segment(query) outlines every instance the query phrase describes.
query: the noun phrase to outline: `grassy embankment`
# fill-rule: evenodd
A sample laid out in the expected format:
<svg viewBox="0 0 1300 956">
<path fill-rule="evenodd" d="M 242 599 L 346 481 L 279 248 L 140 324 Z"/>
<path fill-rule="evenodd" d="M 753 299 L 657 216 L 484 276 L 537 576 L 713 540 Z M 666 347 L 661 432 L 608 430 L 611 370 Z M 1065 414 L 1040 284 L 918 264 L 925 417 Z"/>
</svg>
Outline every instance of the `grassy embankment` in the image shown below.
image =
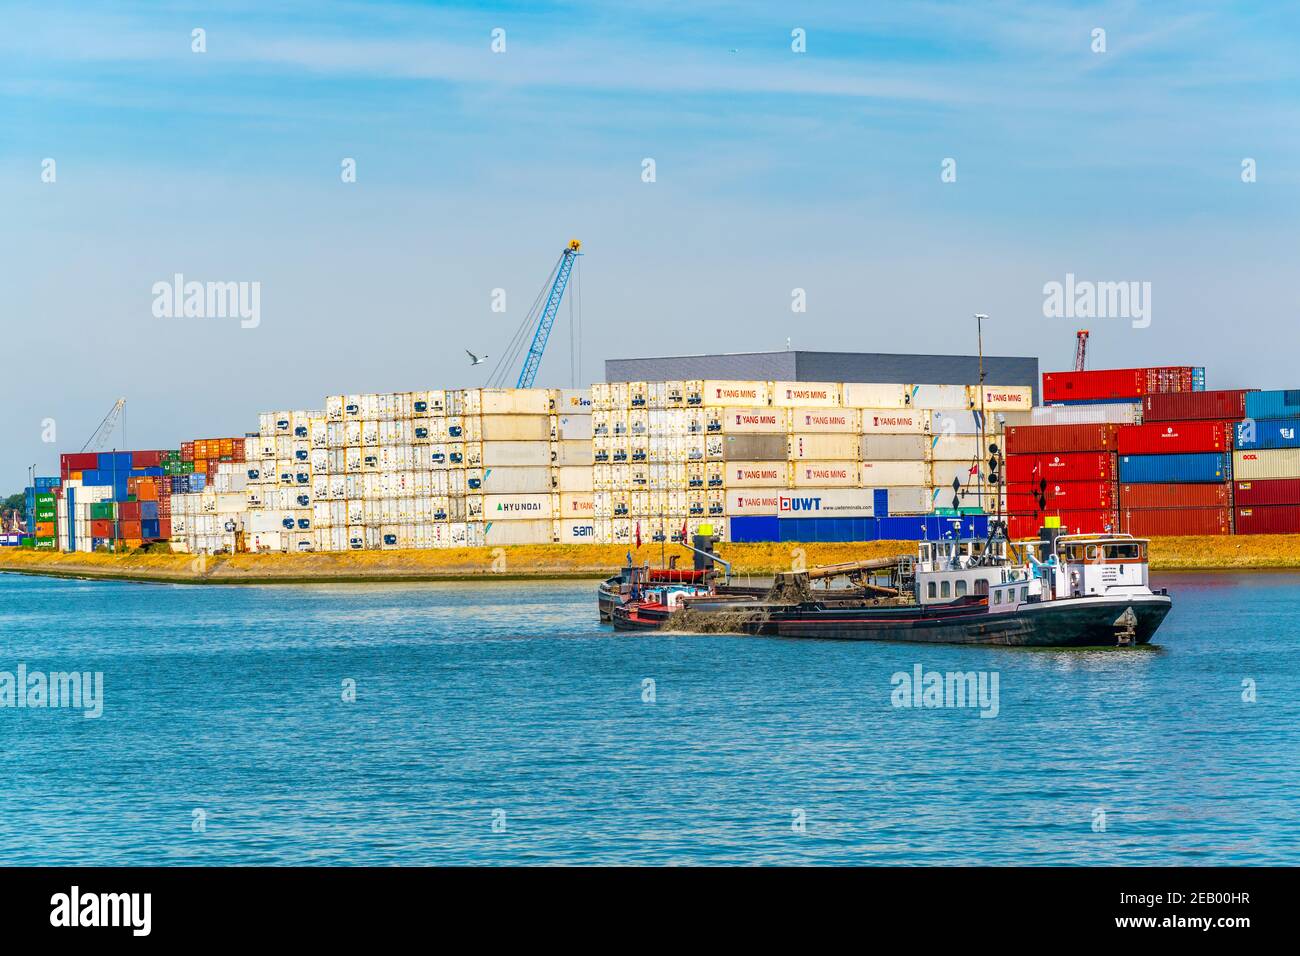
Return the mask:
<svg viewBox="0 0 1300 956">
<path fill-rule="evenodd" d="M 598 545 L 550 546 L 270 555 L 225 555 L 202 558 L 181 554 L 63 554 L 12 549 L 0 550 L 0 571 L 74 577 L 222 584 L 419 580 L 458 580 L 492 578 L 598 578 L 624 564 L 627 547 Z M 1154 539 L 1151 550 L 1153 570 L 1269 569 L 1300 568 L 1300 535 L 1186 537 Z M 718 551 L 733 564 L 735 573 L 768 574 L 791 566 L 794 548 L 801 548 L 808 566 L 912 552 L 914 545 L 908 542 L 872 542 L 849 544 L 722 544 Z M 633 552 L 636 561 L 660 565 L 660 546 L 648 544 Z M 679 553 L 679 566 L 690 567 L 690 555 L 683 548 L 668 546 L 666 554 Z"/>
</svg>

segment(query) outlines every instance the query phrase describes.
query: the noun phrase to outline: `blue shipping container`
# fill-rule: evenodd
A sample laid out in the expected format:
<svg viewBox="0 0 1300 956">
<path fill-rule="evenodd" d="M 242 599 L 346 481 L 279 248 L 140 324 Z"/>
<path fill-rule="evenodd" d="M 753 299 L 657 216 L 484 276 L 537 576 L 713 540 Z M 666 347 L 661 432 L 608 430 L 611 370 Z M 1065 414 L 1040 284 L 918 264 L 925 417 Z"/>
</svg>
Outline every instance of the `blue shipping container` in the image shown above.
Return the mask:
<svg viewBox="0 0 1300 956">
<path fill-rule="evenodd" d="M 159 517 L 159 506 L 157 501 L 146 501 L 139 502 L 140 506 L 141 520 L 157 520 Z"/>
<path fill-rule="evenodd" d="M 1252 419 L 1272 419 L 1300 417 L 1300 390 L 1255 391 L 1247 393 L 1245 403 L 1245 417 Z"/>
<path fill-rule="evenodd" d="M 1236 424 L 1235 428 L 1234 447 L 1238 449 L 1263 449 L 1300 447 L 1300 421 L 1293 419 L 1251 419 Z"/>
<path fill-rule="evenodd" d="M 875 489 L 873 492 L 873 513 L 877 518 L 889 515 L 888 498 L 888 489 Z"/>
<path fill-rule="evenodd" d="M 147 539 L 156 539 L 160 537 L 160 525 L 158 519 L 146 519 L 141 521 L 142 538 Z"/>
<path fill-rule="evenodd" d="M 1231 479 L 1230 457 L 1216 452 L 1196 454 L 1133 455 L 1119 457 L 1119 483 L 1172 483 L 1225 482 Z"/>
<path fill-rule="evenodd" d="M 48 492 L 59 487 L 62 480 L 58 477 L 36 477 L 34 488 L 36 492 Z"/>
<path fill-rule="evenodd" d="M 933 515 L 911 515 L 876 518 L 782 518 L 763 516 L 734 517 L 730 519 L 729 540 L 733 542 L 789 542 L 794 543 L 845 542 L 885 540 L 920 541 L 956 537 L 985 538 L 988 532 L 988 517 L 983 515 L 948 517 Z"/>
<path fill-rule="evenodd" d="M 746 516 L 730 518 L 728 539 L 733 542 L 768 542 L 780 540 L 779 535 L 779 519 L 775 516 Z"/>
<path fill-rule="evenodd" d="M 877 537 L 881 540 L 905 540 L 909 541 L 934 540 L 951 537 L 986 537 L 988 529 L 988 518 L 984 515 L 975 515 L 946 517 L 934 515 L 918 516 L 896 516 L 879 519 Z"/>
<path fill-rule="evenodd" d="M 97 466 L 99 471 L 120 472 L 130 473 L 131 468 L 132 456 L 131 452 L 100 452 L 97 457 Z"/>
<path fill-rule="evenodd" d="M 781 518 L 779 522 L 779 540 L 783 542 L 845 542 L 877 540 L 877 523 L 875 518 Z"/>
</svg>

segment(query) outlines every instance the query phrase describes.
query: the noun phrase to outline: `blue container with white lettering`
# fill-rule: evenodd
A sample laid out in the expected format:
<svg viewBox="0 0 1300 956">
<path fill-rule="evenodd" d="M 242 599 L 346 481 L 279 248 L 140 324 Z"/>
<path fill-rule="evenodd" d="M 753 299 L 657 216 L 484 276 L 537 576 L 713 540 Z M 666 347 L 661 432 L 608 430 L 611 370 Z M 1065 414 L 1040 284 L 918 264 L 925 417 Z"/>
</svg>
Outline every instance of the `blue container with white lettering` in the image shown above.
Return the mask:
<svg viewBox="0 0 1300 956">
<path fill-rule="evenodd" d="M 1235 425 L 1234 447 L 1239 450 L 1289 448 L 1300 447 L 1300 419 L 1249 419 Z"/>
</svg>

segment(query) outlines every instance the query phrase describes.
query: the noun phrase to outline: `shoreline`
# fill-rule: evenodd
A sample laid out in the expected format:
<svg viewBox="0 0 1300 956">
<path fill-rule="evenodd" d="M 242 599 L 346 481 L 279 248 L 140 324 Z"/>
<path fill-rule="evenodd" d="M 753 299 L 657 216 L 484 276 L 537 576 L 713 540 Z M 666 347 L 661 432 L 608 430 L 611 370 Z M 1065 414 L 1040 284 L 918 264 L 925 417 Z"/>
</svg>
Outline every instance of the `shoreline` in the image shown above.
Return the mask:
<svg viewBox="0 0 1300 956">
<path fill-rule="evenodd" d="M 637 564 L 661 565 L 661 555 L 678 555 L 678 566 L 691 567 L 691 553 L 680 547 L 645 544 L 639 549 L 615 545 L 542 545 L 423 550 L 197 556 L 185 554 L 68 554 L 5 549 L 0 555 L 0 572 L 67 578 L 189 584 L 253 584 L 374 583 L 501 580 L 601 579 L 624 564 L 629 550 Z M 1151 571 L 1249 571 L 1300 570 L 1300 535 L 1262 535 L 1158 538 L 1151 541 Z M 915 542 L 877 541 L 858 543 L 773 543 L 719 544 L 718 553 L 733 564 L 733 575 L 770 575 L 801 559 L 808 567 L 914 552 Z"/>
</svg>

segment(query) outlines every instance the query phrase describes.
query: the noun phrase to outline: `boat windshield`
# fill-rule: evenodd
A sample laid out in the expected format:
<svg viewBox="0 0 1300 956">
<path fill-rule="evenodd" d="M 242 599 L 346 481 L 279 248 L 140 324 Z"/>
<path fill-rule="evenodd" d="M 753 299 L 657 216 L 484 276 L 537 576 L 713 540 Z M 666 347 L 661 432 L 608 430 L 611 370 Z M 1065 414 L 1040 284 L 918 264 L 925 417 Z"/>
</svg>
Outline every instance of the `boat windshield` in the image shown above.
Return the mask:
<svg viewBox="0 0 1300 956">
<path fill-rule="evenodd" d="M 1064 560 L 1073 563 L 1145 563 L 1147 553 L 1147 543 L 1141 540 L 1124 539 L 1120 540 L 1087 540 L 1062 543 L 1059 550 Z"/>
</svg>

